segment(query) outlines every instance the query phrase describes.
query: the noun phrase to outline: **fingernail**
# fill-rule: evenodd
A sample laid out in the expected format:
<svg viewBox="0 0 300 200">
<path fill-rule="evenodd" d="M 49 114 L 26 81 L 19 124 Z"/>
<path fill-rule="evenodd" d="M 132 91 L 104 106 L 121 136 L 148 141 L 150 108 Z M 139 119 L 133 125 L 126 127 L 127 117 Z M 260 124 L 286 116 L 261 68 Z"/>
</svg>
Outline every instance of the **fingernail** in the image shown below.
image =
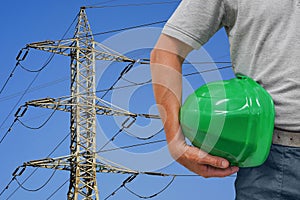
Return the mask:
<svg viewBox="0 0 300 200">
<path fill-rule="evenodd" d="M 228 163 L 227 165 L 227 161 L 223 160 L 221 164 L 222 164 L 222 167 L 225 167 L 223 168 L 227 167 Z"/>
</svg>

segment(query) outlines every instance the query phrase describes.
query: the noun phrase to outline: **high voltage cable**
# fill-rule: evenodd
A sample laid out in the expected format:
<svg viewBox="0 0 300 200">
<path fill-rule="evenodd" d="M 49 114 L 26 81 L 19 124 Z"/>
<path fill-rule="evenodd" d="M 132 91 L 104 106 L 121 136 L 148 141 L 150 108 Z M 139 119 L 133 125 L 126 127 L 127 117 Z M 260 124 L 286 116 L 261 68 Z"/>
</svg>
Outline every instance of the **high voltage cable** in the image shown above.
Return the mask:
<svg viewBox="0 0 300 200">
<path fill-rule="evenodd" d="M 202 64 L 200 65 L 207 64 L 230 64 L 233 62 L 227 61 L 197 61 L 191 62 L 185 61 L 181 64 L 186 65 L 191 65 L 196 64 L 194 65 Z M 143 61 L 139 63 L 142 64 L 150 64 L 150 59 L 148 58 L 144 58 L 139 60 L 143 60 Z"/>
<path fill-rule="evenodd" d="M 71 179 L 69 178 L 61 185 L 52 193 L 51 194 L 49 197 L 48 196 L 46 200 L 48 200 L 52 198 L 65 184 Z"/>
<path fill-rule="evenodd" d="M 16 64 L 15 65 L 10 74 L 6 80 L 0 91 L 0 94 L 3 92 L 9 81 L 12 77 L 18 65 L 18 63 Z"/>
<path fill-rule="evenodd" d="M 27 68 L 23 65 L 20 63 L 19 64 L 20 67 L 24 70 L 31 73 L 36 73 L 41 71 L 47 67 L 48 65 L 52 60 L 55 55 L 53 52 L 47 59 L 44 64 L 40 68 L 36 70 L 32 70 Z"/>
<path fill-rule="evenodd" d="M 95 3 L 87 6 L 93 6 L 100 5 L 108 3 L 115 1 L 118 1 L 116 0 L 110 0 L 106 1 L 97 3 Z"/>
<path fill-rule="evenodd" d="M 123 186 L 124 188 L 124 185 L 130 182 L 134 179 L 135 179 L 137 175 L 132 175 L 130 176 L 124 180 L 122 184 L 117 188 L 109 195 L 103 200 L 105 200 L 109 199 L 111 196 L 115 195 L 115 193 L 121 189 Z"/>
<path fill-rule="evenodd" d="M 144 146 L 146 145 L 159 143 L 166 142 L 166 141 L 164 138 L 163 140 L 159 140 L 148 142 L 146 142 L 138 144 L 124 146 L 116 148 L 108 149 L 99 151 L 96 153 L 103 153 L 113 151 L 124 149 L 132 148 L 135 147 Z"/>
<path fill-rule="evenodd" d="M 154 194 L 153 194 L 149 196 L 143 196 L 138 194 L 131 189 L 130 189 L 125 185 L 127 184 L 124 184 L 124 188 L 129 192 L 139 198 L 144 199 L 148 199 L 153 198 L 158 195 L 160 194 L 169 188 L 174 181 L 176 177 L 177 176 L 173 176 L 169 183 L 163 188 L 159 191 Z"/>
<path fill-rule="evenodd" d="M 70 135 L 70 131 L 54 148 L 46 157 L 50 157 L 62 144 L 69 136 Z M 15 179 L 15 178 L 14 176 L 11 180 L 2 191 L 1 190 L 0 196 L 8 189 L 10 185 Z M 27 180 L 33 176 L 33 174 L 40 168 L 35 168 L 31 174 L 29 175 L 28 176 L 24 181 L 22 181 L 21 185 L 27 182 Z M 13 196 L 18 190 L 19 189 L 21 188 L 20 184 L 8 197 L 6 200 L 7 200 Z"/>
<path fill-rule="evenodd" d="M 103 98 L 107 95 L 109 91 L 113 90 L 115 85 L 119 82 L 120 79 L 124 79 L 125 81 L 130 82 L 129 80 L 125 79 L 123 76 L 131 70 L 131 69 L 134 65 L 134 63 L 129 63 L 123 70 L 120 74 L 118 78 L 116 80 L 111 86 L 111 87 L 105 90 L 97 90 L 96 93 L 101 92 L 106 92 L 100 97 L 101 99 Z M 183 76 L 189 76 L 201 73 L 206 73 L 208 72 L 232 67 L 233 66 L 226 66 L 224 67 L 219 67 L 215 69 L 204 70 L 199 72 L 196 72 L 188 74 L 183 74 Z M 228 64 L 232 62 L 195 62 L 194 64 L 214 64 L 218 63 L 221 64 Z M 143 85 L 138 83 L 131 82 L 132 83 L 133 83 L 133 86 L 139 85 Z M 149 81 L 143 82 L 143 84 L 150 83 L 151 81 L 150 79 Z M 193 64 L 194 63 L 190 63 L 188 64 Z M 189 63 L 185 63 L 187 64 Z"/>
<path fill-rule="evenodd" d="M 54 148 L 46 157 L 50 157 L 62 144 L 70 135 L 70 131 Z M 14 176 L 11 180 L 2 191 L 1 190 L 0 196 L 8 189 L 10 185 L 15 179 L 15 178 Z M 22 181 L 21 185 L 27 182 L 27 180 L 33 176 L 33 174 L 40 168 L 35 168 L 31 174 L 29 175 L 28 176 L 24 181 Z M 6 200 L 7 200 L 15 194 L 21 187 L 20 184 L 8 197 Z"/>
<path fill-rule="evenodd" d="M 39 71 L 35 76 L 34 78 L 27 87 L 17 102 L 10 111 L 9 113 L 4 120 L 0 126 L 0 128 L 3 126 L 13 112 L 17 107 L 27 92 L 33 84 L 38 77 L 40 73 Z M 0 144 L 1 144 L 11 130 L 12 126 L 15 124 L 16 120 L 14 120 L 14 121 L 10 127 L 6 132 L 2 138 L 1 137 Z"/>
<path fill-rule="evenodd" d="M 42 117 L 49 116 L 49 114 L 47 113 L 43 113 L 45 114 L 38 115 L 31 118 L 25 119 L 27 120 L 22 120 L 22 122 L 26 122 L 33 121 L 37 119 L 40 119 Z M 1 129 L 6 129 L 10 127 L 11 126 L 6 126 Z"/>
<path fill-rule="evenodd" d="M 124 188 L 129 192 L 138 197 L 142 199 L 147 199 L 152 198 L 160 194 L 166 190 L 174 181 L 176 177 L 176 175 L 173 176 L 171 180 L 163 189 L 156 193 L 152 195 L 148 196 L 143 196 L 138 194 L 134 192 L 125 185 L 131 182 L 136 178 L 138 174 L 133 174 L 124 180 L 120 186 L 115 189 L 112 193 L 107 196 L 104 200 L 106 200 L 113 196 L 122 188 Z"/>
<path fill-rule="evenodd" d="M 110 88 L 108 89 L 101 89 L 96 91 L 96 93 L 107 92 L 105 91 L 110 91 L 118 89 L 122 89 L 136 86 L 143 85 L 150 83 L 151 83 L 151 80 L 149 80 L 144 82 L 138 83 L 137 83 L 129 85 L 122 86 Z"/>
<path fill-rule="evenodd" d="M 123 131 L 123 127 L 117 131 L 103 146 L 98 150 L 97 151 L 96 153 L 99 153 L 100 152 L 111 142 Z"/>
<path fill-rule="evenodd" d="M 95 8 L 100 9 L 104 8 L 108 8 L 123 7 L 130 7 L 145 6 L 158 5 L 169 4 L 173 4 L 181 2 L 179 1 L 165 1 L 163 2 L 149 2 L 143 3 L 127 4 L 112 5 L 96 6 L 92 6 L 94 5 L 88 6 L 84 6 L 84 8 L 90 8 L 88 9 Z"/>
<path fill-rule="evenodd" d="M 38 77 L 41 71 L 39 71 L 35 76 L 34 78 L 27 87 L 24 91 L 21 96 L 17 102 L 13 107 L 2 123 L 1 122 L 0 129 L 3 126 L 9 117 L 19 104 L 27 92 L 33 84 Z M 2 138 L 0 142 L 1 143 L 4 138 Z M 5 136 L 5 138 L 7 134 L 6 132 Z"/>
<path fill-rule="evenodd" d="M 27 125 L 19 119 L 17 119 L 19 123 L 20 122 L 21 125 L 29 129 L 35 130 L 40 129 L 45 126 L 48 122 L 53 116 L 57 110 L 57 107 L 56 107 L 45 121 L 40 125 L 36 127 L 34 127 Z"/>
<path fill-rule="evenodd" d="M 167 22 L 167 20 L 161 20 L 163 21 L 158 21 L 150 23 L 143 24 L 134 26 L 127 27 L 113 30 L 108 31 L 100 32 L 85 36 L 79 38 L 82 38 L 92 36 L 96 36 L 106 34 L 118 32 L 132 29 L 148 26 L 159 24 L 161 24 Z"/>
<path fill-rule="evenodd" d="M 142 137 L 138 136 L 127 130 L 122 130 L 125 132 L 129 135 L 136 138 L 136 139 L 143 140 L 148 140 L 156 136 L 164 131 L 164 128 L 162 128 L 162 129 L 158 131 L 150 136 L 146 137 Z"/>
<path fill-rule="evenodd" d="M 105 92 L 114 90 L 127 88 L 143 85 L 153 82 L 152 81 L 151 79 L 143 82 L 137 83 L 136 83 L 132 81 L 128 81 L 126 78 L 125 80 L 122 76 L 122 79 L 128 82 L 131 82 L 132 84 L 122 86 L 114 87 L 105 89 L 101 89 L 94 91 L 97 93 Z M 197 72 L 187 73 L 189 74 L 183 74 L 184 77 L 189 76 L 195 75 L 203 73 L 205 73 L 218 70 L 220 69 L 220 70 L 228 68 L 230 68 L 233 66 L 225 66 L 223 67 L 219 67 L 214 69 L 210 69 Z"/>
<path fill-rule="evenodd" d="M 19 66 L 20 61 L 23 61 L 26 57 L 28 54 L 29 49 L 28 48 L 22 48 L 16 58 L 17 61 L 15 65 L 10 74 L 6 80 L 0 91 L 0 95 L 3 92 L 7 85 L 9 81 L 13 76 L 17 67 Z M 21 55 L 23 51 L 24 50 L 25 50 L 26 49 L 26 50 L 25 54 L 21 57 Z"/>
<path fill-rule="evenodd" d="M 111 89 L 115 86 L 122 77 L 131 70 L 134 65 L 134 63 L 129 63 L 122 71 L 119 76 L 111 86 L 100 98 L 103 99 L 107 94 L 110 90 Z"/>
<path fill-rule="evenodd" d="M 67 79 L 68 81 L 68 77 L 61 77 L 61 78 L 45 83 L 31 88 L 31 89 L 27 91 L 27 94 L 41 89 L 44 88 L 58 84 L 66 81 Z M 24 90 L 22 91 L 16 92 L 6 96 L 0 98 L 0 102 L 1 102 L 11 99 L 20 95 L 24 92 Z"/>
<path fill-rule="evenodd" d="M 123 28 L 116 29 L 107 31 L 101 32 L 90 34 L 88 34 L 84 36 L 77 37 L 77 39 L 88 38 L 86 37 L 95 36 L 102 35 L 112 33 L 128 30 L 135 29 L 135 28 L 139 28 L 153 25 L 161 24 L 167 22 L 167 20 L 160 20 L 162 21 L 157 21 L 149 23 L 142 24 L 134 26 L 131 26 Z M 66 38 L 66 40 L 71 40 L 75 38 L 73 38 Z"/>
<path fill-rule="evenodd" d="M 36 192 L 44 188 L 50 181 L 54 176 L 57 170 L 54 170 L 52 174 L 51 175 L 43 185 L 35 189 L 29 189 L 23 186 L 23 184 L 19 182 L 17 178 L 15 178 L 16 181 L 19 186 L 24 190 L 30 192 Z"/>
<path fill-rule="evenodd" d="M 68 77 L 64 77 L 57 79 L 53 81 L 42 84 L 35 87 L 33 87 L 26 93 L 28 93 L 44 88 L 61 83 L 66 81 L 67 79 L 68 81 Z M 13 98 L 23 94 L 21 93 L 25 91 L 20 91 L 15 93 L 14 93 L 0 98 L 0 102 L 2 102 Z M 191 63 L 185 62 L 184 65 L 202 64 L 229 64 L 232 62 L 193 62 Z M 103 90 L 98 90 L 95 92 L 104 92 L 110 89 L 101 89 Z M 122 87 L 115 87 L 111 90 L 118 89 L 122 89 Z M 137 85 L 140 85 L 140 83 L 137 83 L 131 82 Z M 123 77 L 121 78 L 125 80 L 125 78 Z M 148 82 L 151 83 L 151 80 Z M 129 82 L 128 79 L 127 81 Z M 130 85 L 129 86 L 130 88 Z"/>
<path fill-rule="evenodd" d="M 52 60 L 53 58 L 56 54 L 54 53 L 52 53 L 45 62 L 40 69 L 35 70 L 29 69 L 20 63 L 19 64 L 21 68 L 28 72 L 32 72 L 34 73 L 42 71 L 44 69 L 45 69 Z M 62 39 L 61 40 L 60 39 L 58 43 L 59 45 L 61 41 L 66 35 L 70 30 L 73 25 L 78 17 L 78 14 L 77 14 L 70 25 L 69 26 L 65 32 L 62 37 Z"/>
<path fill-rule="evenodd" d="M 25 95 L 29 90 L 40 74 L 42 70 L 39 71 L 38 70 L 34 78 L 30 83 L 27 88 L 26 88 L 21 96 L 17 102 L 13 107 L 2 123 L 1 122 L 0 129 L 5 123 L 8 119 L 9 117 L 19 104 Z M 60 41 L 64 38 L 71 28 L 72 26 L 75 22 L 78 16 L 78 14 L 76 14 L 76 16 L 73 20 L 71 24 L 67 29 L 63 35 L 61 40 Z M 43 65 L 43 69 L 49 64 L 54 57 L 53 53 L 45 63 L 47 65 Z M 1 139 L 0 141 L 0 145 L 2 142 L 11 130 L 12 125 Z M 25 55 L 21 60 L 25 60 L 23 58 L 26 56 L 28 51 L 26 51 Z M 20 54 L 19 52 L 19 55 L 16 57 L 18 58 Z M 14 120 L 13 125 L 15 122 Z"/>
<path fill-rule="evenodd" d="M 221 69 L 233 68 L 232 67 L 231 65 L 229 66 L 220 67 L 216 69 L 210 69 L 199 72 L 194 72 L 186 74 L 184 74 L 185 77 L 198 74 L 201 73 L 205 73 L 215 71 Z"/>
<path fill-rule="evenodd" d="M 12 131 L 12 129 L 16 122 L 20 122 L 20 124 L 27 128 L 32 129 L 39 129 L 46 125 L 46 124 L 52 117 L 57 109 L 54 109 L 54 110 L 46 120 L 46 121 L 41 124 L 40 126 L 36 127 L 32 127 L 28 126 L 22 122 L 19 118 L 20 117 L 21 117 L 25 114 L 25 110 L 19 117 L 18 113 L 22 107 L 22 105 L 17 112 L 16 112 L 14 121 L 12 123 L 9 127 L 7 131 L 5 133 L 3 137 L 1 138 L 0 143 L 1 144 L 6 137 L 7 137 L 8 133 Z M 31 83 L 24 92 L 23 94 L 19 100 L 15 105 L 11 111 L 6 119 L 8 118 L 15 109 L 20 102 L 21 100 L 27 92 L 27 91 L 31 86 L 38 76 L 39 72 L 38 73 L 35 77 Z M 0 128 L 4 125 L 2 124 Z M 5 119 L 4 123 L 6 121 Z M 26 109 L 27 111 L 27 108 Z"/>
<path fill-rule="evenodd" d="M 98 150 L 97 151 L 96 153 L 100 152 L 111 142 L 122 132 L 123 132 L 124 129 L 128 128 L 134 123 L 136 119 L 134 118 L 128 117 L 127 119 L 123 121 L 122 126 L 123 127 L 119 129 L 105 144 Z M 131 122 L 130 119 L 133 119 Z"/>
<path fill-rule="evenodd" d="M 126 125 L 126 123 L 129 121 L 130 117 L 123 122 L 122 127 L 98 150 L 97 149 L 96 153 L 112 151 L 114 150 L 121 149 L 121 147 L 119 148 L 110 149 L 106 150 L 103 150 L 108 144 L 115 140 L 117 136 L 121 134 L 122 132 L 126 132 L 127 133 L 131 136 L 137 139 L 142 140 L 148 140 L 152 138 L 162 132 L 165 129 L 162 129 L 159 131 L 148 137 L 140 137 L 135 135 L 131 133 L 126 131 L 126 129 L 130 127 L 134 122 L 135 124 L 135 119 L 132 119 L 134 120 L 128 123 L 130 124 Z M 142 143 L 142 144 L 126 146 L 122 147 L 123 148 L 129 148 L 138 146 L 142 146 L 147 144 L 151 144 L 166 141 L 164 140 L 159 140 L 154 142 Z"/>
</svg>

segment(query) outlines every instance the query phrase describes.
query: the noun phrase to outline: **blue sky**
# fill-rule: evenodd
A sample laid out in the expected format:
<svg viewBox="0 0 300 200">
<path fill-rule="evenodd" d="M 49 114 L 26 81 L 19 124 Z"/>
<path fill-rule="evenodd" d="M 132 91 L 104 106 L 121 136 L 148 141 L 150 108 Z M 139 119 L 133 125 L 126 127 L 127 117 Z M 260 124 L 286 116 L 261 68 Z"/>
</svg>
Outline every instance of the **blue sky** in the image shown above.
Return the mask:
<svg viewBox="0 0 300 200">
<path fill-rule="evenodd" d="M 88 0 L 67 1 L 63 0 L 42 1 L 34 0 L 22 1 L 12 0 L 3 2 L 1 16 L 2 21 L 1 38 L 1 55 L 0 87 L 4 84 L 16 63 L 15 59 L 20 49 L 29 43 L 46 40 L 59 40 L 78 13 L 81 6 L 97 4 L 98 5 L 113 5 L 160 1 L 116 0 L 108 2 L 103 0 L 96 1 Z M 14 119 L 14 114 L 19 106 L 30 100 L 48 97 L 57 97 L 69 95 L 69 68 L 70 58 L 61 56 L 55 56 L 47 67 L 39 73 L 29 73 L 18 67 L 2 93 L 0 95 L 0 138 L 6 133 Z M 1 156 L 0 161 L 0 191 L 11 181 L 13 171 L 24 162 L 32 160 L 45 158 L 54 148 L 69 132 L 69 114 L 57 111 L 43 128 L 36 130 L 27 129 L 17 122 L 0 145 Z M 93 32 L 98 33 L 121 28 L 165 20 L 169 18 L 178 4 L 173 4 L 109 8 L 86 10 Z M 233 199 L 234 195 L 234 176 L 221 179 L 206 179 L 199 177 L 178 177 L 167 190 L 152 199 Z M 127 47 L 131 45 L 136 48 L 126 52 L 126 56 L 136 59 L 149 58 L 151 43 L 146 47 L 142 45 L 142 40 L 156 40 L 158 31 L 163 25 L 159 23 L 153 33 L 149 30 L 147 34 L 136 36 L 127 41 L 119 40 L 126 36 L 121 33 L 106 34 L 95 36 L 96 41 L 111 45 L 110 47 L 119 52 L 125 51 L 123 47 Z M 13 193 L 18 186 L 16 181 L 12 182 L 7 190 L 1 195 L 0 199 L 46 199 L 61 185 L 69 178 L 68 172 L 57 171 L 46 186 L 36 192 L 30 192 L 19 189 Z M 205 62 L 209 56 L 215 61 L 229 61 L 229 45 L 225 35 L 225 31 L 221 29 L 204 47 L 207 56 L 199 57 L 199 62 Z M 155 112 L 154 103 L 151 85 L 148 84 L 135 90 L 128 101 L 130 111 L 140 113 Z M 170 181 L 170 177 L 139 176 L 127 186 L 136 192 L 145 196 L 153 194 L 162 189 Z M 118 187 L 128 176 L 119 174 L 101 174 L 97 178 L 101 199 L 103 199 Z M 22 120 L 28 125 L 37 127 L 41 124 L 51 115 L 52 111 L 38 108 L 29 108 Z M 116 64 L 112 63 L 99 79 L 97 90 L 108 88 L 126 65 L 121 63 Z M 53 171 L 49 169 L 38 169 L 23 186 L 29 189 L 37 189 L 48 180 Z M 23 64 L 30 69 L 39 69 L 49 57 L 48 53 L 31 50 Z M 126 118 L 116 119 L 111 117 L 101 116 L 98 120 L 103 132 L 109 138 L 119 129 L 118 124 Z M 142 82 L 149 79 L 148 66 L 136 66 L 131 74 L 127 74 L 125 78 L 133 82 Z M 164 147 L 166 143 L 160 143 L 130 150 L 130 153 L 143 155 Z M 172 163 L 157 170 L 173 174 L 190 174 L 187 170 L 175 163 Z M 117 147 L 144 142 L 132 138 L 127 134 L 123 134 L 112 143 Z M 140 136 L 151 135 L 148 128 L 152 123 L 140 118 L 136 122 L 137 126 L 130 131 L 145 129 L 136 133 Z M 55 157 L 68 155 L 69 138 L 50 156 Z M 123 188 L 109 199 L 138 199 Z M 119 98 L 117 90 L 113 95 L 109 93 L 104 99 L 120 106 L 124 102 L 123 98 Z M 68 188 L 67 183 L 50 199 L 65 199 Z M 193 76 L 188 79 L 194 89 L 203 83 L 201 76 Z M 17 179 L 21 182 L 33 172 L 34 168 L 26 168 L 25 172 Z M 66 38 L 72 38 L 74 31 L 74 24 L 68 33 Z M 220 72 L 225 78 L 231 73 L 230 69 Z M 36 76 L 37 76 L 29 90 L 25 94 L 24 91 Z M 134 160 L 137 166 L 142 166 L 143 160 Z M 165 139 L 161 132 L 154 140 Z M 145 33 L 143 29 L 136 32 L 130 32 L 129 34 Z M 122 80 L 117 86 L 126 85 L 126 80 Z M 158 163 L 164 158 L 159 157 L 152 161 Z M 185 72 L 193 72 L 193 67 L 187 68 Z M 96 67 L 101 68 L 101 61 Z M 145 68 L 145 71 L 136 70 Z M 107 159 L 111 154 L 107 154 Z M 203 70 L 207 69 L 204 65 Z"/>
</svg>

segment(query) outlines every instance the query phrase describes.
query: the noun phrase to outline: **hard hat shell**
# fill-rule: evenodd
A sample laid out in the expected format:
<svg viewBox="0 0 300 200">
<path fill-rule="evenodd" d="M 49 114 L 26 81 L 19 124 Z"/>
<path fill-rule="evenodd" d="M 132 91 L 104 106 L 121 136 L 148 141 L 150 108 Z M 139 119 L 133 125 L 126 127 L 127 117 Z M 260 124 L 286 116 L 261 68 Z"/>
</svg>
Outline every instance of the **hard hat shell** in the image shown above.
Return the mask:
<svg viewBox="0 0 300 200">
<path fill-rule="evenodd" d="M 191 141 L 193 145 L 213 155 L 225 158 L 233 165 L 241 167 L 251 167 L 261 165 L 266 159 L 269 153 L 272 140 L 274 126 L 275 112 L 273 101 L 268 92 L 260 85 L 252 79 L 241 74 L 237 74 L 235 78 L 228 80 L 212 82 L 204 85 L 199 88 L 187 98 L 180 110 L 180 121 L 182 130 L 185 136 Z"/>
</svg>

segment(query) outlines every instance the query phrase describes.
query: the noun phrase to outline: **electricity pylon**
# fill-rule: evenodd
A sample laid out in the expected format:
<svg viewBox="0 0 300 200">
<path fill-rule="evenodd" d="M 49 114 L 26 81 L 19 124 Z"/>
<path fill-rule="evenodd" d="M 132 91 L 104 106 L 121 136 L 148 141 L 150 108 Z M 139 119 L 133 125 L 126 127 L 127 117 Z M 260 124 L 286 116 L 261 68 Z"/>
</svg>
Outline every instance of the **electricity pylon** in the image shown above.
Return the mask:
<svg viewBox="0 0 300 200">
<path fill-rule="evenodd" d="M 85 8 L 81 7 L 79 15 L 74 38 L 65 40 L 53 41 L 45 41 L 28 44 L 27 47 L 62 55 L 71 57 L 71 97 L 56 98 L 48 98 L 27 102 L 25 106 L 32 106 L 58 110 L 66 111 L 71 113 L 70 120 L 70 130 L 71 136 L 70 151 L 70 155 L 56 158 L 49 158 L 27 162 L 23 166 L 27 166 L 66 170 L 70 171 L 70 177 L 69 190 L 67 196 L 68 200 L 99 200 L 99 195 L 96 177 L 96 172 L 131 173 L 135 174 L 137 172 L 119 168 L 96 161 L 96 114 L 126 116 L 136 118 L 138 115 L 113 106 L 107 106 L 103 100 L 96 97 L 95 68 L 95 64 L 96 60 L 102 60 L 134 63 L 135 61 L 112 50 L 95 41 L 85 12 Z M 140 114 L 144 117 L 151 118 L 159 118 L 154 115 Z"/>
</svg>

